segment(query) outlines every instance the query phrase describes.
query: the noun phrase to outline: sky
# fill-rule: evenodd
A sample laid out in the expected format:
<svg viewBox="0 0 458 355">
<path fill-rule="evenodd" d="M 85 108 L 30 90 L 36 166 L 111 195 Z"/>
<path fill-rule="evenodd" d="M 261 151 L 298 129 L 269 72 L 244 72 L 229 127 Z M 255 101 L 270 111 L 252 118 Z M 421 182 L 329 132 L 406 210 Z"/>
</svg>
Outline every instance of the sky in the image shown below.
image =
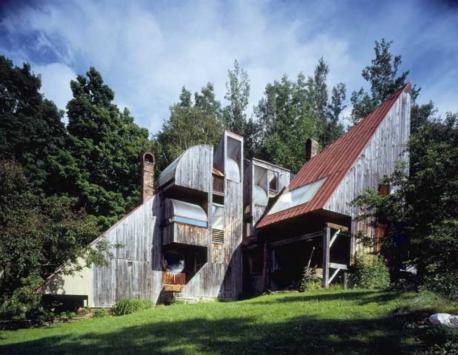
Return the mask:
<svg viewBox="0 0 458 355">
<path fill-rule="evenodd" d="M 262 96 L 267 83 L 280 79 L 283 73 L 294 79 L 300 72 L 310 76 L 318 60 L 323 57 L 330 66 L 329 86 L 342 82 L 346 83 L 349 98 L 351 92 L 367 85 L 361 75 L 361 71 L 373 58 L 374 41 L 383 38 L 393 41 L 392 52 L 403 56 L 402 70 L 409 70 L 411 82 L 422 88 L 418 102 L 423 103 L 433 100 L 441 114 L 448 111 L 458 112 L 458 0 L 334 1 L 159 1 L 83 0 L 45 1 L 0 0 L 0 53 L 12 59 L 15 64 L 30 63 L 34 72 L 42 77 L 42 92 L 62 110 L 71 97 L 70 81 L 93 65 L 114 91 L 116 104 L 129 109 L 138 124 L 149 129 L 154 135 L 169 116 L 169 107 L 177 101 L 182 87 L 198 92 L 208 81 L 214 84 L 217 98 L 224 103 L 226 75 L 236 59 L 247 72 L 251 84 L 250 107 L 254 106 Z"/>
</svg>

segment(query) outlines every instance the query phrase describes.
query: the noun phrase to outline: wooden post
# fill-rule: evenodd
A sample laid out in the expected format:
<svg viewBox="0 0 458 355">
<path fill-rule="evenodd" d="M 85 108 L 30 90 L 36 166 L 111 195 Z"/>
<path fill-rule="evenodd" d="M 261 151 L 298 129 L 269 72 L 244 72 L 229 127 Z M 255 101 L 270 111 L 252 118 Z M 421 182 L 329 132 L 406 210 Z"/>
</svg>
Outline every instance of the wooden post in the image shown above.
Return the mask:
<svg viewBox="0 0 458 355">
<path fill-rule="evenodd" d="M 266 291 L 269 285 L 269 272 L 270 256 L 269 249 L 267 243 L 268 242 L 264 242 L 263 249 L 263 291 Z"/>
<path fill-rule="evenodd" d="M 328 288 L 329 284 L 329 273 L 330 251 L 330 238 L 331 228 L 327 225 L 324 230 L 323 237 L 323 262 L 322 266 L 323 270 L 323 286 L 324 288 Z"/>
</svg>

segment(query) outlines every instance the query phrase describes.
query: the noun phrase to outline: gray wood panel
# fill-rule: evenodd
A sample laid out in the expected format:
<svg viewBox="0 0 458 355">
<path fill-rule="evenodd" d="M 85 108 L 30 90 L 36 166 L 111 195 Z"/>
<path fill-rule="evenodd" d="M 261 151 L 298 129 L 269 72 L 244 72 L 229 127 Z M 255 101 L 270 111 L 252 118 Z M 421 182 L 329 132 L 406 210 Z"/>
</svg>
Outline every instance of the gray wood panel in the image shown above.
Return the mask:
<svg viewBox="0 0 458 355">
<path fill-rule="evenodd" d="M 94 305 L 98 307 L 110 307 L 118 300 L 123 297 L 152 299 L 152 280 L 151 253 L 155 223 L 152 210 L 156 198 L 153 197 L 127 215 L 101 236 L 113 246 L 110 251 L 113 257 L 109 257 L 108 266 L 92 266 L 93 273 Z"/>
<path fill-rule="evenodd" d="M 212 175 L 213 147 L 206 145 L 199 145 L 190 148 L 184 153 L 177 166 L 175 173 L 175 185 L 191 189 L 206 192 L 210 192 L 209 188 L 212 180 Z"/>
<path fill-rule="evenodd" d="M 399 161 L 403 161 L 408 164 L 409 157 L 408 155 L 407 146 L 410 134 L 410 94 L 404 92 L 394 104 L 362 152 L 360 156 L 348 172 L 325 205 L 325 209 L 351 216 L 352 218 L 352 234 L 360 232 L 373 237 L 375 232 L 370 220 L 356 220 L 359 212 L 356 207 L 350 203 L 367 189 L 371 188 L 376 190 L 381 179 L 385 176 L 389 176 L 394 172 L 396 165 Z M 352 250 L 357 251 L 356 249 L 361 249 L 361 244 Z"/>
</svg>

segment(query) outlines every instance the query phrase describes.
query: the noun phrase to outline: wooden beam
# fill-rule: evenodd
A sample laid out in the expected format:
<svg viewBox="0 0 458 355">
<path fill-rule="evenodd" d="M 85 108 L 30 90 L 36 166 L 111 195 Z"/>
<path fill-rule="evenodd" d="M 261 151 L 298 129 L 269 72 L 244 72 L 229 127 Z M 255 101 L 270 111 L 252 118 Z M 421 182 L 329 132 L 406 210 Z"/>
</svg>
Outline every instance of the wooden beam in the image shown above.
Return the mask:
<svg viewBox="0 0 458 355">
<path fill-rule="evenodd" d="M 302 235 L 290 238 L 272 242 L 271 241 L 270 246 L 275 247 L 285 245 L 296 242 L 315 238 L 320 237 L 322 237 L 323 233 L 322 231 L 317 231 L 319 232 L 315 232 Z"/>
<path fill-rule="evenodd" d="M 337 275 L 338 273 L 341 269 L 337 268 L 337 270 L 336 268 L 332 275 L 329 279 L 329 285 Z"/>
<path fill-rule="evenodd" d="M 324 288 L 328 288 L 329 284 L 329 270 L 330 254 L 330 250 L 329 246 L 330 242 L 330 238 L 331 228 L 327 225 L 324 230 L 323 237 L 323 266 L 322 264 L 323 272 L 323 286 Z"/>
<path fill-rule="evenodd" d="M 349 230 L 348 227 L 341 225 L 333 223 L 328 222 L 327 224 L 326 222 L 327 227 L 332 228 L 330 229 L 340 230 L 344 232 L 347 232 Z"/>
<path fill-rule="evenodd" d="M 340 230 L 337 230 L 332 237 L 332 239 L 330 241 L 330 248 L 331 248 L 338 236 L 340 234 Z"/>
<path fill-rule="evenodd" d="M 343 264 L 330 262 L 329 265 L 330 268 L 337 269 L 347 270 L 348 268 L 346 264 Z"/>
</svg>

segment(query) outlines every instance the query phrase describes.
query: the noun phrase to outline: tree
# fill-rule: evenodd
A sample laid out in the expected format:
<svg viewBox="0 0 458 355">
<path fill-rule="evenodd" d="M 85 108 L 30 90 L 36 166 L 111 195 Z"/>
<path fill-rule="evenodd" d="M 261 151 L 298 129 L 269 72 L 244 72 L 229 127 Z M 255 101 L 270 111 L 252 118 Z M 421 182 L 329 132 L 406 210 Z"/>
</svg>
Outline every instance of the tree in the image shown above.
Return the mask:
<svg viewBox="0 0 458 355">
<path fill-rule="evenodd" d="M 67 156 L 65 175 L 74 177 L 74 193 L 88 213 L 97 216 L 101 225 L 106 227 L 136 205 L 139 201 L 140 196 L 139 187 L 139 165 L 141 153 L 149 147 L 148 131 L 137 126 L 127 109 L 121 112 L 113 103 L 114 93 L 104 82 L 100 73 L 91 67 L 85 76 L 79 75 L 76 80 L 71 82 L 73 97 L 67 105 L 68 127 L 71 156 Z M 68 174 L 69 169 L 75 174 Z"/>
<path fill-rule="evenodd" d="M 344 104 L 346 96 L 346 88 L 343 83 L 339 83 L 332 89 L 332 93 L 330 102 L 327 106 L 327 120 L 325 129 L 321 139 L 323 146 L 326 146 L 332 143 L 345 132 L 342 124 L 340 122 L 340 117 L 343 111 L 347 106 Z"/>
<path fill-rule="evenodd" d="M 318 137 L 319 125 L 311 109 L 310 97 L 307 94 L 307 83 L 305 78 L 301 73 L 295 82 L 291 81 L 285 76 L 279 81 L 267 85 L 265 91 L 265 96 L 259 103 L 255 111 L 258 118 L 259 123 L 262 128 L 260 154 L 261 158 L 268 160 L 297 172 L 304 162 L 304 146 L 306 138 L 311 137 Z"/>
<path fill-rule="evenodd" d="M 244 137 L 244 145 L 246 156 L 250 158 L 254 156 L 257 148 L 258 132 L 258 126 L 252 117 L 248 118 L 246 112 L 249 101 L 250 86 L 248 76 L 245 70 L 240 67 L 239 63 L 235 60 L 233 69 L 228 71 L 228 80 L 226 84 L 227 91 L 225 97 L 229 104 L 224 108 L 223 115 L 226 126 L 231 131 L 241 135 Z"/>
<path fill-rule="evenodd" d="M 59 191 L 62 185 L 59 180 L 57 175 L 54 176 L 53 157 L 66 147 L 67 140 L 65 127 L 61 121 L 62 114 L 51 101 L 44 99 L 40 92 L 41 82 L 39 77 L 33 74 L 28 64 L 23 64 L 22 68 L 14 66 L 12 62 L 0 55 L 0 160 L 10 159 L 21 163 L 24 168 L 24 172 L 34 186 L 49 193 Z"/>
<path fill-rule="evenodd" d="M 194 94 L 194 103 L 191 99 L 191 93 L 183 87 L 180 97 L 180 101 L 170 108 L 170 117 L 168 121 L 164 122 L 162 129 L 154 136 L 154 150 L 156 154 L 157 166 L 159 171 L 163 169 L 168 165 L 185 150 L 197 144 L 216 144 L 222 135 L 224 127 L 220 103 L 215 98 L 213 86 L 209 83 L 199 92 Z"/>
<path fill-rule="evenodd" d="M 280 80 L 266 86 L 265 96 L 259 103 L 255 110 L 258 120 L 260 136 L 259 151 L 260 157 L 298 172 L 304 161 L 304 151 L 305 141 L 309 138 L 313 138 L 319 141 L 320 145 L 324 147 L 331 143 L 344 132 L 339 120 L 341 113 L 345 107 L 344 103 L 345 97 L 345 86 L 341 83 L 335 86 L 332 91 L 331 101 L 329 102 L 327 84 L 328 66 L 324 60 L 320 59 L 315 69 L 313 76 L 306 78 L 303 74 L 299 74 L 295 82 L 291 81 L 285 76 Z"/>
<path fill-rule="evenodd" d="M 93 220 L 86 217 L 84 212 L 75 208 L 75 200 L 67 197 L 44 197 L 35 195 L 32 186 L 25 177 L 22 167 L 18 163 L 9 161 L 0 161 L 0 303 L 8 299 L 16 289 L 26 286 L 29 279 L 35 276 L 42 280 L 48 276 L 59 266 L 75 262 L 79 256 L 84 255 L 87 244 L 95 238 L 99 231 Z"/>
<path fill-rule="evenodd" d="M 374 48 L 375 56 L 370 65 L 365 67 L 362 72 L 363 78 L 371 85 L 370 94 L 363 89 L 353 92 L 351 98 L 351 102 L 353 106 L 352 115 L 353 122 L 356 123 L 382 103 L 391 95 L 406 84 L 409 71 L 399 73 L 400 67 L 402 61 L 401 56 L 393 56 L 390 51 L 392 42 L 384 39 L 380 41 L 375 41 L 375 46 Z M 414 101 L 418 95 L 420 90 L 414 87 L 412 91 L 412 96 Z"/>
<path fill-rule="evenodd" d="M 399 246 L 399 239 L 406 235 L 409 241 L 408 250 L 408 261 L 417 265 L 419 281 L 454 297 L 458 297 L 458 188 L 458 181 L 456 175 L 458 168 L 458 114 L 448 113 L 444 120 L 434 117 L 434 110 L 431 103 L 413 111 L 414 127 L 409 145 L 410 155 L 410 173 L 407 177 L 400 168 L 387 181 L 392 187 L 393 193 L 381 197 L 374 191 L 368 191 L 359 198 L 357 203 L 368 208 L 369 214 L 374 214 L 387 228 L 386 246 L 393 250 L 389 253 L 394 254 Z"/>
</svg>

